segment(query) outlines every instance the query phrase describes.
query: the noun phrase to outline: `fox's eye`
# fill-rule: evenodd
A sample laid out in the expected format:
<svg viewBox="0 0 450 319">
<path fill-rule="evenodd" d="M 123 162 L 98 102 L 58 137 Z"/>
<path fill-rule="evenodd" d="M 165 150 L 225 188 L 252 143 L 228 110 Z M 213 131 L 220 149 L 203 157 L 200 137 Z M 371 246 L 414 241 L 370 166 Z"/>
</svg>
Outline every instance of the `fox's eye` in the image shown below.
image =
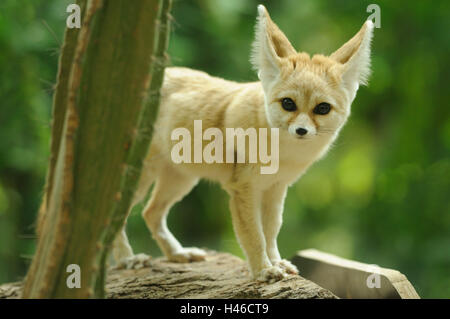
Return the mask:
<svg viewBox="0 0 450 319">
<path fill-rule="evenodd" d="M 288 98 L 283 98 L 281 102 L 281 104 L 284 110 L 291 112 L 296 110 L 297 108 L 296 104 L 295 103 L 292 99 Z"/>
<path fill-rule="evenodd" d="M 331 108 L 330 104 L 324 102 L 319 104 L 313 109 L 313 111 L 315 114 L 324 115 L 328 114 L 330 112 Z"/>
</svg>

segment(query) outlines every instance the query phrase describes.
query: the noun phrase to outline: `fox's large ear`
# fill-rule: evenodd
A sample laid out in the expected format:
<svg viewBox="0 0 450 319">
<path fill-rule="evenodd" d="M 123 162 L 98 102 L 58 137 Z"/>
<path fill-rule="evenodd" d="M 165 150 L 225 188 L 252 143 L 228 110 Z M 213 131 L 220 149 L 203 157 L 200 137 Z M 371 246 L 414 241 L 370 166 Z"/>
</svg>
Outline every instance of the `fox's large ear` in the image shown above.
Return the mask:
<svg viewBox="0 0 450 319">
<path fill-rule="evenodd" d="M 279 74 L 281 65 L 281 59 L 292 54 L 296 54 L 296 52 L 284 34 L 275 24 L 271 19 L 266 9 L 263 5 L 258 5 L 258 14 L 252 53 L 251 60 L 253 66 L 256 70 L 260 79 L 264 84 L 269 82 Z"/>
<path fill-rule="evenodd" d="M 373 34 L 373 21 L 367 20 L 357 34 L 329 57 L 344 65 L 343 78 L 344 83 L 355 95 L 359 85 L 366 85 L 370 74 L 370 47 Z"/>
</svg>

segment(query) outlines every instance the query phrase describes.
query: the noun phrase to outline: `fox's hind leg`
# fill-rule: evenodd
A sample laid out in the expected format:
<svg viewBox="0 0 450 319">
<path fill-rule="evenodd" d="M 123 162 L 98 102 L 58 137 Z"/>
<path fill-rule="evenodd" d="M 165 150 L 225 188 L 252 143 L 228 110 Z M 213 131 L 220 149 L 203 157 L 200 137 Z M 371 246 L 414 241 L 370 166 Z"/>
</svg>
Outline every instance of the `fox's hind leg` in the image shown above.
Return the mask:
<svg viewBox="0 0 450 319">
<path fill-rule="evenodd" d="M 180 262 L 187 262 L 200 260 L 204 260 L 206 254 L 203 250 L 196 248 L 184 248 L 172 234 L 167 227 L 167 216 L 171 207 L 185 196 L 198 182 L 198 178 L 190 177 L 183 174 L 170 167 L 166 167 L 160 174 L 157 180 L 150 200 L 143 211 L 143 217 L 153 237 L 157 242 L 164 255 L 171 261 Z"/>
<path fill-rule="evenodd" d="M 130 244 L 129 243 L 127 235 L 126 236 L 125 226 L 124 226 L 116 237 L 114 241 L 113 248 L 113 256 L 115 261 L 118 262 L 121 260 L 128 258 L 133 256 L 133 251 Z"/>
<path fill-rule="evenodd" d="M 130 246 L 126 232 L 126 221 L 122 228 L 114 240 L 112 252 L 116 266 L 116 268 L 133 268 L 138 269 L 147 266 L 150 258 L 148 255 L 142 254 L 134 255 L 131 245 Z M 142 170 L 142 175 L 140 179 L 131 205 L 127 215 L 128 217 L 133 207 L 144 199 L 148 191 L 156 178 L 158 169 L 158 162 L 152 161 L 144 162 L 144 166 Z"/>
<path fill-rule="evenodd" d="M 114 268 L 119 269 L 138 269 L 150 266 L 151 257 L 147 255 L 142 253 L 135 255 L 134 254 L 126 234 L 125 228 L 124 226 L 115 239 L 113 247 L 113 256 L 116 264 L 115 264 Z"/>
</svg>

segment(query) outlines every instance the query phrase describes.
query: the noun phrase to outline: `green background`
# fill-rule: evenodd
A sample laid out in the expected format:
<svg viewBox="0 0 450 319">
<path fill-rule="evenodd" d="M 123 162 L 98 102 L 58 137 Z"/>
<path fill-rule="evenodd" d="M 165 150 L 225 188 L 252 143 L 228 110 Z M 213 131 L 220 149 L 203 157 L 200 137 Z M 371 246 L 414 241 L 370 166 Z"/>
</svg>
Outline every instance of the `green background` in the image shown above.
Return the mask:
<svg viewBox="0 0 450 319">
<path fill-rule="evenodd" d="M 449 52 L 449 1 L 376 1 L 381 9 L 381 28 L 374 31 L 372 74 L 369 86 L 360 89 L 352 108 L 352 115 L 337 141 L 326 157 L 315 165 L 289 190 L 279 242 L 281 254 L 289 259 L 299 249 L 314 248 L 363 262 L 399 270 L 407 276 L 422 297 L 450 298 L 450 181 Z M 0 283 L 23 279 L 35 247 L 34 223 L 41 196 L 49 153 L 51 101 L 57 69 L 57 61 L 65 25 L 67 0 L 1 0 L 0 5 Z M 175 20 L 169 50 L 172 64 L 200 69 L 215 75 L 238 81 L 252 81 L 257 80 L 248 60 L 254 29 L 257 1 L 239 0 L 180 0 L 174 2 L 173 15 Z M 331 53 L 356 33 L 369 15 L 365 8 L 374 1 L 279 0 L 263 1 L 273 18 L 298 50 L 310 53 Z M 243 256 L 233 233 L 227 205 L 227 195 L 215 183 L 203 182 L 180 203 L 175 206 L 169 218 L 170 227 L 183 244 L 220 250 Z M 137 207 L 128 222 L 128 233 L 135 251 L 157 255 L 161 254 L 142 221 Z"/>
</svg>

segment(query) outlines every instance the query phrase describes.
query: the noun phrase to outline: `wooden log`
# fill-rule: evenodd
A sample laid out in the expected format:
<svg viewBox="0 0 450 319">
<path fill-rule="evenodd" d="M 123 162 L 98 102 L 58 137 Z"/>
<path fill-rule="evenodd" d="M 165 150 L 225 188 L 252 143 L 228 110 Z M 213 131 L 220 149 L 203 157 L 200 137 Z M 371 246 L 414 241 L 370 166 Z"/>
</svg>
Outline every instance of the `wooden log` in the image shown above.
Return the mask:
<svg viewBox="0 0 450 319">
<path fill-rule="evenodd" d="M 404 275 L 396 270 L 384 268 L 374 265 L 366 264 L 346 259 L 330 254 L 313 249 L 299 251 L 291 260 L 300 270 L 301 274 L 306 278 L 331 291 L 341 298 L 357 299 L 361 298 L 374 299 L 418 299 L 420 298 L 412 285 Z"/>
<path fill-rule="evenodd" d="M 251 280 L 246 263 L 239 258 L 229 254 L 209 251 L 207 261 L 195 262 L 186 264 L 169 262 L 164 258 L 149 258 L 146 268 L 136 269 L 113 269 L 108 272 L 106 288 L 107 298 L 135 298 L 139 299 L 180 298 L 196 299 L 201 298 L 253 298 L 257 299 L 270 298 L 311 299 L 333 299 L 337 297 L 329 291 L 299 276 L 290 276 L 278 282 L 269 284 Z M 0 298 L 20 298 L 21 290 L 21 283 L 0 285 Z"/>
</svg>

